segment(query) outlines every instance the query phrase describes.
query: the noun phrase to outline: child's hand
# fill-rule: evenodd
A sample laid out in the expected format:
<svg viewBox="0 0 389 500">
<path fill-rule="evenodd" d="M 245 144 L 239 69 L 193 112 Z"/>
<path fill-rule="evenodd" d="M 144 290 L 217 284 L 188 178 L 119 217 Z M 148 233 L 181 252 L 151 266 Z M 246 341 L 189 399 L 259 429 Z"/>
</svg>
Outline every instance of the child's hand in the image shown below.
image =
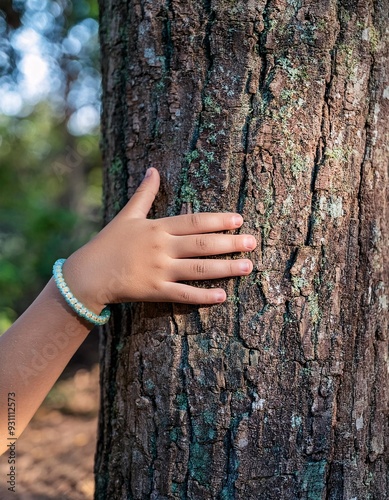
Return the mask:
<svg viewBox="0 0 389 500">
<path fill-rule="evenodd" d="M 190 304 L 211 304 L 225 301 L 226 295 L 223 289 L 217 288 L 206 289 L 190 286 L 180 281 L 205 280 L 235 276 L 248 275 L 254 267 L 249 259 L 226 260 L 205 259 L 204 256 L 252 251 L 256 245 L 256 239 L 250 235 L 238 235 L 216 234 L 214 232 L 237 229 L 242 225 L 243 219 L 239 214 L 227 213 L 201 213 L 151 220 L 146 218 L 158 191 L 160 182 L 158 170 L 151 168 L 137 191 L 120 213 L 91 241 L 69 257 L 64 266 L 64 277 L 75 296 L 88 307 L 98 314 L 107 303 L 142 301 L 192 303 Z"/>
</svg>

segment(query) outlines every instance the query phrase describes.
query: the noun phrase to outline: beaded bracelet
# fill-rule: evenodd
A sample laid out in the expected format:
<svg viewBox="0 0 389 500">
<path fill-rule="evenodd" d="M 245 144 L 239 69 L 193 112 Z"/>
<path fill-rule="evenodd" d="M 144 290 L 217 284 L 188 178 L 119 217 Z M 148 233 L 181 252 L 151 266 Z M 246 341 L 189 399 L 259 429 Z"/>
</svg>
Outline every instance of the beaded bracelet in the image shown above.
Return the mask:
<svg viewBox="0 0 389 500">
<path fill-rule="evenodd" d="M 88 309 L 79 301 L 77 299 L 70 290 L 64 279 L 62 269 L 64 263 L 66 259 L 59 259 L 54 263 L 53 270 L 53 274 L 55 282 L 60 292 L 70 307 L 81 317 L 96 325 L 103 325 L 109 320 L 111 313 L 110 309 L 108 307 L 104 308 L 99 316 Z"/>
</svg>

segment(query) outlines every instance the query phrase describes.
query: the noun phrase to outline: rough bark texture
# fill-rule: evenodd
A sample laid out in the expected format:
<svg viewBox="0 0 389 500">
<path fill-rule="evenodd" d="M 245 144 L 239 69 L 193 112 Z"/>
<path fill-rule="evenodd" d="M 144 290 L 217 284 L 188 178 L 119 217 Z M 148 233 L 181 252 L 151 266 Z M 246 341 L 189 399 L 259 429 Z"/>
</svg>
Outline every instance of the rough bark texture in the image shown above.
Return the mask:
<svg viewBox="0 0 389 500">
<path fill-rule="evenodd" d="M 388 124 L 389 108 L 387 0 L 260 0 L 256 1 L 202 0 L 101 0 L 101 35 L 103 78 L 103 153 L 105 165 L 106 220 L 110 219 L 131 195 L 149 164 L 159 167 L 163 181 L 154 216 L 194 211 L 237 210 L 246 218 L 243 231 L 253 233 L 260 242 L 253 258 L 256 268 L 249 278 L 223 281 L 229 297 L 225 305 L 206 308 L 151 304 L 118 306 L 102 338 L 102 400 L 96 468 L 96 499 L 257 499 L 362 500 L 387 498 L 388 485 L 388 260 Z"/>
</svg>

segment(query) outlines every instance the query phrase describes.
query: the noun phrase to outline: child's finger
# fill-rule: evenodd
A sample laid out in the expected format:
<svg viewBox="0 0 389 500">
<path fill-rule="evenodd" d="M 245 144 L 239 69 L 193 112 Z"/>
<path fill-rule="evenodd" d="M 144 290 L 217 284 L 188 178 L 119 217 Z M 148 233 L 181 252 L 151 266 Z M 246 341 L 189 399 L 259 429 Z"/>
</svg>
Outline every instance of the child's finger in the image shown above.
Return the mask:
<svg viewBox="0 0 389 500">
<path fill-rule="evenodd" d="M 236 235 L 214 234 L 197 234 L 199 235 L 181 236 L 173 236 L 173 257 L 183 259 L 181 258 L 208 256 L 213 255 L 218 255 L 237 252 L 245 252 L 253 250 L 256 246 L 256 241 L 254 237 L 250 235 Z"/>
<path fill-rule="evenodd" d="M 170 302 L 190 304 L 204 304 L 202 305 L 211 304 L 223 303 L 226 299 L 226 294 L 224 290 L 219 288 L 211 289 L 201 288 L 179 283 L 166 283 L 164 290 L 165 301 Z"/>
<path fill-rule="evenodd" d="M 193 214 L 176 216 L 163 219 L 163 228 L 172 235 L 186 235 L 206 233 L 238 229 L 243 223 L 243 219 L 240 214 L 232 213 L 197 213 Z"/>
<path fill-rule="evenodd" d="M 247 259 L 226 260 L 206 259 L 176 259 L 172 265 L 173 281 L 206 280 L 236 276 L 241 276 L 250 274 L 253 268 L 253 265 L 251 261 Z"/>
<path fill-rule="evenodd" d="M 149 168 L 146 173 L 145 177 L 136 191 L 122 211 L 123 213 L 132 218 L 146 218 L 148 213 L 149 212 L 154 201 L 155 197 L 159 190 L 160 180 L 159 172 L 154 168 Z"/>
</svg>

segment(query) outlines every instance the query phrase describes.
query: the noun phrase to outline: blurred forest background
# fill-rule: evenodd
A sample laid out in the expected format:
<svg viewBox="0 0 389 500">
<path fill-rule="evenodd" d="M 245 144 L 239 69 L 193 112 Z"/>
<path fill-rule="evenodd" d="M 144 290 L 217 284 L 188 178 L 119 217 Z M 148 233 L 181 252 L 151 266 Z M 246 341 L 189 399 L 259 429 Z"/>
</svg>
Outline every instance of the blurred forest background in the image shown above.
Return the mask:
<svg viewBox="0 0 389 500">
<path fill-rule="evenodd" d="M 66 257 L 99 230 L 101 223 L 102 174 L 99 149 L 100 79 L 98 32 L 98 0 L 0 0 L 0 334 L 4 332 L 34 299 L 51 276 L 52 265 L 57 258 Z M 94 490 L 93 468 L 98 408 L 98 334 L 94 331 L 86 340 L 17 443 L 17 492 L 10 494 L 14 500 L 69 499 L 92 499 Z M 0 461 L 0 499 L 9 499 L 5 481 L 8 467 L 5 454 Z"/>
<path fill-rule="evenodd" d="M 97 0 L 0 0 L 0 333 L 4 331 L 33 300 L 50 277 L 52 264 L 58 258 L 67 256 L 91 237 L 100 228 L 101 186 L 101 170 L 99 148 L 100 85 Z"/>
</svg>

